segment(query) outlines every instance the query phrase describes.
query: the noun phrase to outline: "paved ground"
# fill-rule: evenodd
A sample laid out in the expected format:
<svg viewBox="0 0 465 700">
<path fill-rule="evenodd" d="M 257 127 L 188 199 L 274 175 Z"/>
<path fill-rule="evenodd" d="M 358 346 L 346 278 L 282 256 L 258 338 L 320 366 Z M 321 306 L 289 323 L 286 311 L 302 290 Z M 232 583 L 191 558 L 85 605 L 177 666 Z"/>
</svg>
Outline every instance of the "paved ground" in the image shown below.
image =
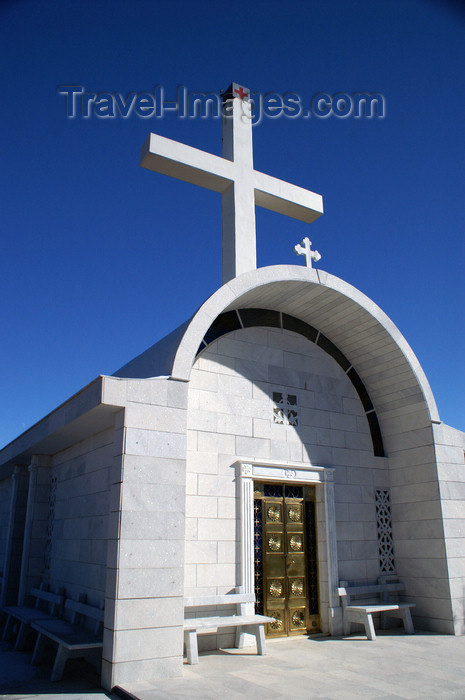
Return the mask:
<svg viewBox="0 0 465 700">
<path fill-rule="evenodd" d="M 117 697 L 106 693 L 99 686 L 98 676 L 88 664 L 72 661 L 62 682 L 52 683 L 49 679 L 52 665 L 36 667 L 29 664 L 31 652 L 15 652 L 10 650 L 10 643 L 0 642 L 0 698 L 9 700 L 27 698 L 38 698 L 58 700 L 106 700 Z"/>
<path fill-rule="evenodd" d="M 347 638 L 302 637 L 267 641 L 267 657 L 258 657 L 253 650 L 232 650 L 201 655 L 197 666 L 184 666 L 183 677 L 162 681 L 152 684 L 141 683 L 128 685 L 126 689 L 142 700 L 181 698 L 192 700 L 219 700 L 293 698 L 328 700 L 399 700 L 465 700 L 465 638 L 421 633 L 411 636 L 391 630 L 379 634 L 376 642 L 370 642 L 360 635 Z M 0 649 L 0 698 L 9 700 L 35 697 L 71 700 L 99 700 L 116 697 L 98 689 L 96 676 L 77 676 L 78 666 L 71 667 L 64 682 L 52 685 L 47 679 L 48 669 L 35 669 L 28 664 L 29 654 L 8 651 L 5 644 Z"/>
</svg>

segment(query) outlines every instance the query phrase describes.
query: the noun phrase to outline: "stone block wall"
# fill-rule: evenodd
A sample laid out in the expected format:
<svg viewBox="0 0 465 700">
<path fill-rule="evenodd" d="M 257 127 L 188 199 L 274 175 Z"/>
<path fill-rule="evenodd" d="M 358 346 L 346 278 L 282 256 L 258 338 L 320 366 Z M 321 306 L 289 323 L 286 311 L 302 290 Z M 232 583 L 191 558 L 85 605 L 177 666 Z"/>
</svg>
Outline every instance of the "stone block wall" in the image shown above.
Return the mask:
<svg viewBox="0 0 465 700">
<path fill-rule="evenodd" d="M 46 544 L 44 572 L 56 586 L 64 587 L 67 596 L 75 598 L 81 593 L 86 592 L 90 603 L 98 604 L 104 599 L 106 576 L 108 526 L 110 510 L 110 484 L 113 455 L 113 429 L 92 436 L 53 456 L 51 467 L 51 484 L 49 488 L 49 502 L 47 527 L 49 540 Z"/>
<path fill-rule="evenodd" d="M 380 417 L 389 456 L 396 567 L 399 576 L 406 586 L 408 599 L 417 605 L 412 611 L 415 627 L 446 633 L 453 633 L 449 578 L 445 552 L 444 531 L 433 430 L 430 417 L 419 397 L 410 395 L 407 389 L 404 405 L 393 410 L 384 412 Z"/>
<path fill-rule="evenodd" d="M 439 486 L 441 497 L 441 503 L 450 591 L 452 605 L 453 627 L 454 634 L 465 634 L 465 433 L 442 424 L 434 427 L 435 444 L 438 464 Z"/>
<path fill-rule="evenodd" d="M 111 486 L 111 504 L 102 677 L 104 687 L 109 688 L 129 682 L 179 675 L 182 670 L 183 628 L 183 573 L 184 551 L 186 425 L 187 384 L 160 378 L 137 380 L 106 379 L 106 397 L 115 392 L 115 400 L 125 407 L 116 417 Z"/>
<path fill-rule="evenodd" d="M 338 364 L 320 348 L 301 336 L 281 329 L 249 328 L 223 336 L 200 355 L 193 368 L 189 388 L 187 479 L 185 595 L 224 594 L 239 583 L 238 496 L 234 465 L 238 458 L 245 460 L 262 460 L 284 464 L 290 462 L 335 468 L 335 494 L 340 578 L 374 580 L 379 574 L 375 497 L 375 489 L 389 486 L 386 459 L 375 457 L 365 414 L 352 384 Z M 273 391 L 297 396 L 298 426 L 278 424 L 273 418 Z M 324 589 L 325 573 L 322 522 L 319 527 L 321 584 Z M 327 599 L 322 589 L 321 601 Z"/>
</svg>

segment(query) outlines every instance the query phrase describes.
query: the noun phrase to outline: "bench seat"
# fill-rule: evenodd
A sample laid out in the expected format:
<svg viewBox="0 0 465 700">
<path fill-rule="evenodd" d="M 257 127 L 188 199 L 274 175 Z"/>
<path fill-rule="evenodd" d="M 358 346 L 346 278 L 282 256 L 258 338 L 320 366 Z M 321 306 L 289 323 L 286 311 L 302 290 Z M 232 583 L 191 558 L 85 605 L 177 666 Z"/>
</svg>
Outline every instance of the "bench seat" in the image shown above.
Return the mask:
<svg viewBox="0 0 465 700">
<path fill-rule="evenodd" d="M 264 628 L 265 623 L 273 622 L 274 618 L 256 614 L 242 614 L 246 603 L 255 603 L 255 594 L 245 594 L 241 592 L 219 596 L 185 598 L 185 609 L 208 607 L 215 607 L 214 613 L 208 616 L 198 617 L 189 617 L 184 620 L 184 637 L 188 664 L 198 664 L 198 649 L 197 634 L 203 631 L 222 628 L 236 628 L 236 648 L 242 648 L 244 644 L 245 632 L 254 635 L 256 640 L 258 655 L 266 655 Z M 230 615 L 216 615 L 217 607 L 237 605 L 238 614 Z"/>
<path fill-rule="evenodd" d="M 39 632 L 31 661 L 32 664 L 39 664 L 47 638 L 58 645 L 56 656 L 51 676 L 52 681 L 61 681 L 66 661 L 71 658 L 85 657 L 103 648 L 103 636 L 101 630 L 104 614 L 103 609 L 88 605 L 84 603 L 68 599 L 65 603 L 65 611 L 70 611 L 71 619 L 38 620 L 32 623 L 32 628 Z M 89 630 L 83 624 L 86 619 L 93 623 L 93 629 Z"/>
<path fill-rule="evenodd" d="M 260 615 L 232 615 L 230 616 L 223 616 L 207 617 L 191 618 L 184 620 L 184 630 L 190 630 L 211 629 L 215 628 L 232 627 L 256 625 L 274 621 L 274 618 L 272 618 Z"/>
<path fill-rule="evenodd" d="M 85 648 L 97 648 L 102 647 L 103 641 L 98 639 L 90 632 L 82 628 L 77 628 L 70 623 L 63 620 L 52 620 L 41 620 L 37 621 L 32 624 L 33 628 L 40 634 L 47 636 L 50 640 L 62 645 L 69 649 L 74 648 L 78 649 Z"/>
<path fill-rule="evenodd" d="M 415 604 L 409 603 L 403 603 L 399 604 L 378 604 L 356 605 L 351 605 L 346 607 L 351 611 L 360 611 L 370 613 L 368 614 L 396 611 L 405 608 L 415 607 Z"/>
<path fill-rule="evenodd" d="M 36 600 L 35 607 L 23 605 L 19 606 L 4 606 L 3 611 L 7 616 L 2 638 L 5 641 L 10 636 L 10 632 L 15 622 L 19 622 L 19 628 L 14 646 L 14 650 L 18 651 L 24 648 L 29 629 L 33 622 L 37 621 L 54 620 L 57 616 L 57 609 L 61 611 L 64 601 L 64 595 L 53 593 L 40 588 L 32 588 L 29 595 Z M 39 604 L 48 604 L 47 609 L 40 609 Z"/>
<path fill-rule="evenodd" d="M 2 610 L 6 615 L 10 616 L 20 622 L 30 623 L 37 620 L 54 619 L 52 614 L 42 610 L 21 606 L 7 606 Z"/>
<path fill-rule="evenodd" d="M 352 623 L 363 624 L 368 639 L 372 641 L 377 640 L 373 620 L 373 614 L 380 613 L 382 626 L 384 627 L 386 617 L 401 618 L 406 634 L 414 634 L 414 629 L 410 609 L 415 607 L 415 603 L 396 603 L 390 600 L 389 594 L 403 591 L 405 586 L 401 583 L 382 583 L 367 585 L 360 585 L 348 586 L 346 581 L 340 581 L 341 585 L 338 589 L 338 593 L 341 598 L 343 610 L 343 623 L 344 635 L 350 634 Z M 372 597 L 377 596 L 383 600 L 378 603 L 356 601 L 352 602 L 352 597 Z"/>
</svg>

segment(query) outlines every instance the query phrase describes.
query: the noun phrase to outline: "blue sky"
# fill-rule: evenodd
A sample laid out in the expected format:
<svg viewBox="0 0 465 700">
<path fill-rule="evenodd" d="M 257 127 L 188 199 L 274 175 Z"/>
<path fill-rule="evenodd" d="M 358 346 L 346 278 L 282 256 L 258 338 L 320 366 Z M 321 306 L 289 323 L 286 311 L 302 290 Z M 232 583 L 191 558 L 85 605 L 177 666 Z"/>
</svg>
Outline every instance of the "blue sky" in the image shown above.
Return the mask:
<svg viewBox="0 0 465 700">
<path fill-rule="evenodd" d="M 150 131 L 220 155 L 221 151 L 220 119 L 181 119 L 173 113 L 160 118 L 66 118 L 65 100 L 56 86 L 74 84 L 94 93 L 153 92 L 157 84 L 174 98 L 178 84 L 192 91 L 220 91 L 234 81 L 262 94 L 294 92 L 308 105 L 316 93 L 380 92 L 385 98 L 386 112 L 384 119 L 327 118 L 265 119 L 253 129 L 255 168 L 323 195 L 326 214 L 310 226 L 257 208 L 258 265 L 301 264 L 292 247 L 307 234 L 323 257 L 317 266 L 353 284 L 376 302 L 394 321 L 414 350 L 432 386 L 443 421 L 465 430 L 464 311 L 464 50 L 465 15 L 459 3 L 433 0 L 281 1 L 112 2 L 18 0 L 1 5 L 2 88 L 0 173 L 2 207 L 1 306 L 1 371 L 0 444 L 7 443 L 100 374 L 110 374 L 184 321 L 221 283 L 221 204 L 219 195 L 139 168 L 139 149 Z"/>
</svg>

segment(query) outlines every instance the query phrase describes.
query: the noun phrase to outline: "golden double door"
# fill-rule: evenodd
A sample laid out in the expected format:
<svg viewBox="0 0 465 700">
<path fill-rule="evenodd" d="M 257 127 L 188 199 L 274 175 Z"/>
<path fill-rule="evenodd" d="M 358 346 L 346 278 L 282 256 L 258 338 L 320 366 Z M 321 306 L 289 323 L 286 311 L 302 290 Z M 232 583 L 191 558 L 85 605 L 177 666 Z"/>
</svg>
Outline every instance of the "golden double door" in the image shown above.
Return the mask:
<svg viewBox="0 0 465 700">
<path fill-rule="evenodd" d="M 318 584 L 314 487 L 308 487 L 279 484 L 255 483 L 254 505 L 255 567 L 255 590 L 257 602 L 257 611 L 276 618 L 276 622 L 268 624 L 266 632 L 268 637 L 292 635 L 319 631 L 320 625 L 318 606 Z"/>
</svg>

